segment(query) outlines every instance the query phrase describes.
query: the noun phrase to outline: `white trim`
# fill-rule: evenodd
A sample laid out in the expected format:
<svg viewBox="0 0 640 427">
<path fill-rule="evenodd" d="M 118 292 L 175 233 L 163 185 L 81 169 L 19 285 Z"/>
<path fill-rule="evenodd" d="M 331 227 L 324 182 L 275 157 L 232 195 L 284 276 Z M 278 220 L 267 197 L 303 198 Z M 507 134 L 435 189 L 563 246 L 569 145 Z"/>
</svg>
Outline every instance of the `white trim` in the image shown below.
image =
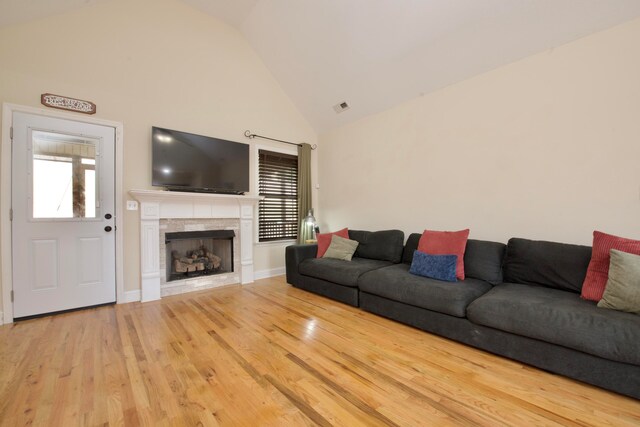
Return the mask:
<svg viewBox="0 0 640 427">
<path fill-rule="evenodd" d="M 242 195 L 191 192 L 156 190 L 130 190 L 129 194 L 141 203 L 175 203 L 182 204 L 186 203 L 198 205 L 212 203 L 212 200 L 232 201 L 239 202 L 243 201 L 258 202 L 262 197 L 250 194 Z M 191 211 L 187 217 L 198 217 L 197 210 Z"/>
<path fill-rule="evenodd" d="M 264 279 L 272 277 L 284 275 L 285 273 L 285 267 L 279 267 L 277 268 L 269 269 L 257 271 L 254 272 L 254 279 L 257 280 Z"/>
<path fill-rule="evenodd" d="M 124 303 L 139 302 L 141 299 L 141 290 L 136 290 L 124 291 L 124 298 L 118 303 Z"/>
<path fill-rule="evenodd" d="M 237 219 L 239 223 L 237 241 L 240 246 L 240 262 L 239 277 L 242 284 L 254 282 L 253 260 L 254 246 L 252 241 L 254 221 L 253 217 L 254 207 L 262 197 L 250 195 L 232 195 L 151 190 L 130 190 L 129 194 L 140 202 L 140 243 L 141 301 L 144 302 L 161 299 L 163 293 L 161 275 L 165 274 L 160 268 L 159 240 L 160 234 L 160 219 Z"/>
<path fill-rule="evenodd" d="M 9 210 L 11 206 L 11 182 L 12 162 L 10 132 L 14 113 L 18 112 L 111 127 L 115 129 L 115 212 L 116 234 L 116 299 L 119 304 L 125 300 L 124 289 L 123 246 L 124 225 L 122 195 L 123 177 L 123 124 L 119 122 L 101 119 L 79 114 L 19 105 L 8 103 L 3 103 L 2 116 L 2 135 L 0 157 L 0 254 L 2 270 L 3 321 L 5 324 L 13 322 L 13 305 L 11 301 L 11 292 L 13 288 L 12 271 L 11 222 L 9 218 Z"/>
<path fill-rule="evenodd" d="M 116 244 L 116 249 L 115 253 L 116 261 L 116 289 L 117 293 L 116 298 L 116 303 L 122 303 L 126 301 L 124 287 L 124 236 L 125 232 L 124 221 L 124 204 L 123 199 L 124 177 L 124 128 L 123 123 L 117 122 L 110 122 L 114 125 L 116 133 L 115 174 L 115 204 Z"/>
<path fill-rule="evenodd" d="M 0 236 L 0 257 L 2 265 L 2 277 L 3 323 L 11 323 L 13 320 L 13 306 L 11 300 L 11 292 L 13 288 L 12 281 L 11 225 L 9 217 L 9 210 L 11 206 L 11 151 L 10 130 L 13 120 L 13 110 L 7 104 L 3 104 L 3 110 L 1 151 L 0 158 L 1 163 L 0 168 Z"/>
<path fill-rule="evenodd" d="M 287 239 L 285 240 L 281 240 L 269 241 L 254 243 L 254 246 L 259 247 L 281 246 L 285 246 L 292 245 L 297 243 L 297 239 Z"/>
</svg>

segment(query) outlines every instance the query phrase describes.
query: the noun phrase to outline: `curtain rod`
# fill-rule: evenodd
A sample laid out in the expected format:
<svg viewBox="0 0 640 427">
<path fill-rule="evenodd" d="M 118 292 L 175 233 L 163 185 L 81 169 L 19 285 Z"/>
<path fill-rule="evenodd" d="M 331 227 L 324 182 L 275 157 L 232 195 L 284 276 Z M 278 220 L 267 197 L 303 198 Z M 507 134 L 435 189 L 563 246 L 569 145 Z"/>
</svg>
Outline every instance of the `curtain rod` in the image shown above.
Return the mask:
<svg viewBox="0 0 640 427">
<path fill-rule="evenodd" d="M 247 130 L 244 132 L 245 137 L 252 139 L 257 137 L 263 139 L 279 142 L 292 145 L 301 146 L 303 145 L 301 144 L 282 140 L 269 137 L 251 133 L 251 131 Z M 317 148 L 317 144 L 314 144 L 310 146 L 313 151 Z"/>
</svg>

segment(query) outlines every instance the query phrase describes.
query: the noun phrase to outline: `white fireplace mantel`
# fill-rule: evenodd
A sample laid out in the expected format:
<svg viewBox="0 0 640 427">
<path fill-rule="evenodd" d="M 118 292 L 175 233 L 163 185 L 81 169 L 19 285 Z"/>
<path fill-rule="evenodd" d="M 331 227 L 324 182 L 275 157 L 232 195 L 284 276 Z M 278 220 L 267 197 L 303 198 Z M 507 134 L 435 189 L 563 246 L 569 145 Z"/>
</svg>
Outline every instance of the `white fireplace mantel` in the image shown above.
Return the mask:
<svg viewBox="0 0 640 427">
<path fill-rule="evenodd" d="M 159 219 L 227 218 L 240 220 L 240 230 L 239 234 L 241 267 L 240 280 L 242 284 L 253 282 L 253 238 L 254 206 L 262 197 L 247 195 L 235 195 L 148 190 L 130 190 L 129 194 L 140 202 L 141 292 L 141 302 L 161 299 L 161 292 L 159 242 Z"/>
</svg>

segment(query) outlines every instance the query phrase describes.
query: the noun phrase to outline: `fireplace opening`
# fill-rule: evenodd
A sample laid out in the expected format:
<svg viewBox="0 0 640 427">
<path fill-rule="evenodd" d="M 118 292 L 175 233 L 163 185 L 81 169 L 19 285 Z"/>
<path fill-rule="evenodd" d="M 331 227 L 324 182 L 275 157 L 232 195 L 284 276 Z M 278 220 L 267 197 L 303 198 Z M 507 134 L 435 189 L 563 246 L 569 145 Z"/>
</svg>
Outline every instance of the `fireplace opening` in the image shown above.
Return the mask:
<svg viewBox="0 0 640 427">
<path fill-rule="evenodd" d="M 234 230 L 206 230 L 208 231 L 174 232 L 165 234 L 167 269 L 166 276 L 167 282 L 202 276 L 228 273 L 233 272 L 233 242 L 235 235 Z"/>
</svg>

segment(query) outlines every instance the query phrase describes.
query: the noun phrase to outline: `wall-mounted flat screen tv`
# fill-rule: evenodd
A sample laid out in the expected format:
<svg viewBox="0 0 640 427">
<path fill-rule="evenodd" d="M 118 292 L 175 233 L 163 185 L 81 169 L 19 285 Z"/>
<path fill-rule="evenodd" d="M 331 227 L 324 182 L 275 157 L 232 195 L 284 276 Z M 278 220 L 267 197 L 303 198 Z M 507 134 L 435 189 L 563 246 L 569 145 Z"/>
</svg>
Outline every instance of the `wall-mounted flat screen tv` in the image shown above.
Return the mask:
<svg viewBox="0 0 640 427">
<path fill-rule="evenodd" d="M 157 127 L 152 127 L 152 185 L 164 187 L 170 190 L 212 192 L 236 194 L 241 194 L 249 191 L 250 162 L 249 145 L 227 140 L 188 133 Z"/>
</svg>

